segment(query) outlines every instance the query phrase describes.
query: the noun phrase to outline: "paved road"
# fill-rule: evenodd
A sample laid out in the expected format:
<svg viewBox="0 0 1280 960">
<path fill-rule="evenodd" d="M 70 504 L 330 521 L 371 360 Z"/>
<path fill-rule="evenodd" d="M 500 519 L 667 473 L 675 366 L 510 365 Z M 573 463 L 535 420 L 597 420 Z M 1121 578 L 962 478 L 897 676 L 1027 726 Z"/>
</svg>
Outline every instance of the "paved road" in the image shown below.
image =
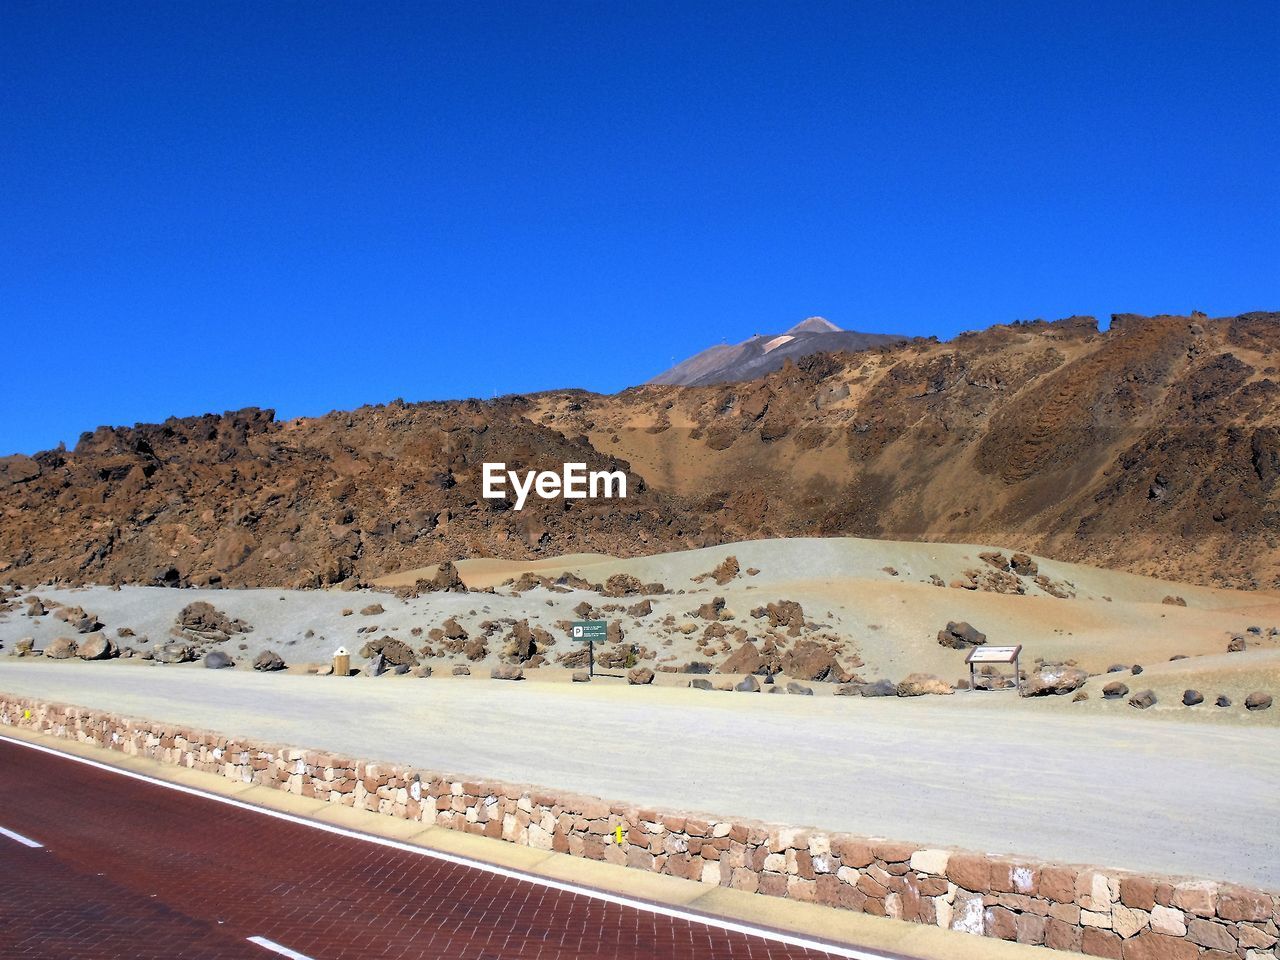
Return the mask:
<svg viewBox="0 0 1280 960">
<path fill-rule="evenodd" d="M 824 953 L 633 908 L 299 824 L 204 797 L 194 796 L 0 740 L 0 955 L 6 958 L 172 960 L 271 959 L 272 950 L 249 939 L 263 938 L 297 955 L 318 960 L 393 958 L 468 958 L 497 960 L 579 958 L 817 958 Z"/>
<path fill-rule="evenodd" d="M 1075 716 L 1066 705 L 960 696 L 899 699 L 780 697 L 635 687 L 608 681 L 590 684 L 514 683 L 482 680 L 338 679 L 111 663 L 43 663 L 0 656 L 0 690 L 251 737 L 478 778 L 537 784 L 661 808 L 681 808 L 916 842 L 1240 882 L 1280 890 L 1280 832 L 1270 828 L 1280 814 L 1280 758 L 1274 726 L 1242 727 L 1145 719 L 1121 703 L 1112 715 Z"/>
</svg>

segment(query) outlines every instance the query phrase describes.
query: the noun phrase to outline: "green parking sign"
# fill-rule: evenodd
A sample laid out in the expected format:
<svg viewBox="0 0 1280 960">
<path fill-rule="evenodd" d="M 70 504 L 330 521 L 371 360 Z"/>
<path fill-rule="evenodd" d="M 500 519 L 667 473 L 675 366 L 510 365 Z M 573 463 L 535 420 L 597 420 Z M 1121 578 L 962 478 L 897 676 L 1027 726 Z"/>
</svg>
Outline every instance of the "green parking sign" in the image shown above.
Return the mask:
<svg viewBox="0 0 1280 960">
<path fill-rule="evenodd" d="M 588 644 L 588 677 L 594 676 L 594 646 L 596 642 L 604 643 L 607 639 L 607 622 L 599 620 L 572 622 L 570 632 L 571 639 L 578 642 L 584 642 Z"/>
<path fill-rule="evenodd" d="M 604 642 L 607 638 L 607 622 L 599 619 L 594 621 L 585 621 L 573 622 L 571 626 L 571 638 L 576 641 L 589 642 Z"/>
</svg>

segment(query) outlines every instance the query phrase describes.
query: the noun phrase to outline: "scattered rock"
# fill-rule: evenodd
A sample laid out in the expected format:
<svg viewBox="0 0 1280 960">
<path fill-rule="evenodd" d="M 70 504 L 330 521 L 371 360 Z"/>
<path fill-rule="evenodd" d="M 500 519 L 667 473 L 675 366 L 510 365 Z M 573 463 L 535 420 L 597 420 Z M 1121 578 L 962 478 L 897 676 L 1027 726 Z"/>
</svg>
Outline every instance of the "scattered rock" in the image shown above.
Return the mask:
<svg viewBox="0 0 1280 960">
<path fill-rule="evenodd" d="M 227 640 L 234 634 L 251 632 L 253 628 L 242 620 L 229 618 L 224 612 L 218 610 L 210 603 L 203 601 L 196 601 L 183 608 L 176 619 L 177 628 L 193 638 L 218 642 Z"/>
<path fill-rule="evenodd" d="M 468 666 L 459 664 L 453 666 L 451 672 L 452 676 L 470 676 L 470 670 Z"/>
<path fill-rule="evenodd" d="M 628 574 L 619 573 L 611 576 L 606 580 L 601 594 L 606 597 L 616 598 L 636 595 L 644 592 L 644 584 L 637 578 Z"/>
<path fill-rule="evenodd" d="M 627 677 L 628 684 L 635 685 L 643 685 L 652 683 L 655 675 L 653 670 L 646 667 L 636 667 L 628 672 Z"/>
<path fill-rule="evenodd" d="M 575 671 L 572 675 L 572 682 L 577 683 L 590 682 L 591 677 L 588 671 Z"/>
<path fill-rule="evenodd" d="M 896 693 L 898 697 L 912 697 L 926 695 L 949 695 L 953 693 L 953 688 L 951 684 L 931 674 L 919 673 L 912 673 L 897 684 Z"/>
<path fill-rule="evenodd" d="M 422 666 L 415 667 L 410 671 L 415 678 L 423 679 L 432 677 L 433 671 L 431 665 L 420 665 Z"/>
<path fill-rule="evenodd" d="M 1011 558 L 1010 565 L 1012 572 L 1020 576 L 1035 576 L 1038 572 L 1038 565 L 1036 561 L 1028 555 L 1024 553 L 1014 553 Z"/>
<path fill-rule="evenodd" d="M 234 667 L 233 661 L 231 657 L 222 650 L 212 650 L 203 656 L 203 665 L 209 669 L 221 669 Z"/>
<path fill-rule="evenodd" d="M 59 637 L 49 643 L 44 650 L 44 656 L 49 659 L 61 660 L 74 658 L 77 653 L 77 645 L 74 640 L 64 637 Z"/>
<path fill-rule="evenodd" d="M 420 579 L 416 581 L 414 589 L 416 593 L 433 592 L 467 592 L 467 587 L 463 582 L 455 565 L 452 561 L 447 560 L 438 565 L 436 574 L 431 579 Z"/>
<path fill-rule="evenodd" d="M 700 583 L 711 578 L 717 585 L 725 585 L 739 575 L 740 569 L 736 556 L 731 555 L 726 558 L 711 571 L 692 578 L 694 582 Z"/>
<path fill-rule="evenodd" d="M 898 690 L 897 685 L 886 679 L 881 679 L 869 683 L 856 685 L 860 696 L 865 697 L 886 697 L 897 696 Z"/>
<path fill-rule="evenodd" d="M 711 681 L 701 678 L 696 678 L 689 681 L 689 687 L 694 689 L 705 690 L 710 690 L 714 689 Z"/>
<path fill-rule="evenodd" d="M 1089 699 L 1088 691 L 1081 689 L 1076 692 L 1072 699 L 1072 702 L 1081 702 Z"/>
<path fill-rule="evenodd" d="M 1087 672 L 1079 668 L 1060 665 L 1046 665 L 1039 670 L 1031 674 L 1021 687 L 1021 695 L 1025 697 L 1049 695 L 1062 695 L 1079 689 L 1088 679 Z"/>
<path fill-rule="evenodd" d="M 1242 636 L 1233 636 L 1227 646 L 1227 652 L 1243 652 L 1245 649 L 1245 638 Z"/>
<path fill-rule="evenodd" d="M 753 675 L 748 675 L 735 685 L 733 690 L 741 692 L 759 692 L 761 689 L 761 685 L 758 679 Z"/>
<path fill-rule="evenodd" d="M 1232 706 L 1232 701 L 1227 695 L 1219 695 L 1215 702 L 1216 707 L 1227 708 Z"/>
<path fill-rule="evenodd" d="M 521 680 L 524 678 L 523 669 L 518 666 L 510 664 L 500 664 L 490 669 L 490 678 L 501 680 Z"/>
<path fill-rule="evenodd" d="M 384 614 L 385 610 L 381 603 L 373 603 L 361 609 L 360 614 L 363 616 L 372 616 Z"/>
<path fill-rule="evenodd" d="M 1104 686 L 1102 692 L 1104 699 L 1119 699 L 1128 695 L 1129 691 L 1129 687 L 1125 684 L 1118 681 L 1114 681 Z"/>
<path fill-rule="evenodd" d="M 648 616 L 652 613 L 652 604 L 650 600 L 646 598 L 634 604 L 627 608 L 627 614 L 634 618 L 642 618 Z"/>
<path fill-rule="evenodd" d="M 814 640 L 804 640 L 797 643 L 781 657 L 782 672 L 795 679 L 809 681 L 829 681 L 846 682 L 851 675 L 842 667 L 828 648 Z"/>
<path fill-rule="evenodd" d="M 700 606 L 694 615 L 702 619 L 716 621 L 718 621 L 721 613 L 725 607 L 725 599 L 718 596 Z"/>
<path fill-rule="evenodd" d="M 286 664 L 282 658 L 275 652 L 271 650 L 262 650 L 255 658 L 252 664 L 252 668 L 256 671 L 265 672 L 271 672 L 285 669 Z"/>
<path fill-rule="evenodd" d="M 468 639 L 469 635 L 467 630 L 459 624 L 455 618 L 449 617 L 444 622 L 441 627 L 444 639 L 453 640 L 464 640 Z"/>
<path fill-rule="evenodd" d="M 967 622 L 952 622 L 947 623 L 946 627 L 938 632 L 938 643 L 943 646 L 951 648 L 960 649 L 982 645 L 986 643 L 987 637 Z"/>
<path fill-rule="evenodd" d="M 1198 691 L 1194 689 L 1188 689 L 1184 691 L 1182 699 L 1183 706 L 1193 706 L 1201 704 L 1204 700 L 1203 695 Z"/>
<path fill-rule="evenodd" d="M 99 660 L 112 658 L 118 656 L 119 651 L 116 645 L 100 631 L 90 634 L 81 640 L 78 646 L 77 654 L 81 660 Z"/>
<path fill-rule="evenodd" d="M 379 655 L 383 656 L 385 663 L 394 666 L 405 665 L 411 667 L 419 665 L 420 661 L 417 655 L 407 643 L 390 636 L 384 636 L 380 639 L 367 641 L 360 650 L 358 655 L 363 658 L 371 659 Z"/>
<path fill-rule="evenodd" d="M 1147 709 L 1157 703 L 1157 698 L 1153 690 L 1148 689 L 1134 696 L 1129 699 L 1129 705 L 1138 709 Z"/>
<path fill-rule="evenodd" d="M 1245 706 L 1247 710 L 1253 711 L 1257 711 L 1269 709 L 1272 705 L 1273 699 L 1271 695 L 1260 691 L 1255 691 L 1247 696 L 1245 700 Z"/>
<path fill-rule="evenodd" d="M 1187 606 L 1185 599 L 1180 596 L 1167 595 L 1161 600 L 1162 604 L 1169 605 L 1175 605 L 1185 607 Z"/>
<path fill-rule="evenodd" d="M 759 674 L 776 673 L 781 670 L 781 661 L 775 652 L 767 656 L 762 654 L 756 644 L 749 640 L 744 642 L 727 658 L 717 668 L 719 672 L 727 674 Z"/>
<path fill-rule="evenodd" d="M 79 606 L 61 608 L 56 609 L 55 616 L 66 623 L 80 633 L 85 634 L 101 630 L 103 626 L 95 614 L 87 613 Z"/>
<path fill-rule="evenodd" d="M 1005 571 L 1009 569 L 1009 562 L 1005 557 L 1002 552 L 996 551 L 986 551 L 979 554 L 980 559 L 999 570 Z"/>
<path fill-rule="evenodd" d="M 786 693 L 792 695 L 813 696 L 813 689 L 797 682 L 791 681 L 786 684 Z"/>
<path fill-rule="evenodd" d="M 1134 677 L 1143 673 L 1143 667 L 1138 664 L 1134 664 L 1131 668 L 1131 673 Z"/>
<path fill-rule="evenodd" d="M 506 640 L 502 655 L 503 659 L 513 662 L 524 663 L 532 659 L 535 655 L 544 650 L 551 644 L 552 637 L 539 627 L 531 628 L 526 618 L 515 623 Z"/>
<path fill-rule="evenodd" d="M 179 642 L 170 642 L 162 645 L 151 653 L 153 657 L 157 662 L 172 664 L 190 662 L 195 659 L 195 652 L 190 645 Z"/>
</svg>

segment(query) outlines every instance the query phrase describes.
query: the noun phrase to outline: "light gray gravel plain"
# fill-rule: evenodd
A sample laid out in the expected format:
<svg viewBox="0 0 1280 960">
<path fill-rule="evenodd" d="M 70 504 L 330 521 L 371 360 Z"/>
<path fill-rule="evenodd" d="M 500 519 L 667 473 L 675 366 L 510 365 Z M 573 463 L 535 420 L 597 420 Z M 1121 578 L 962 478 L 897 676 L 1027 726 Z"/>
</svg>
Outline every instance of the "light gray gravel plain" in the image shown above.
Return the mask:
<svg viewBox="0 0 1280 960">
<path fill-rule="evenodd" d="M 911 700 L 746 695 L 598 681 L 588 685 L 461 678 L 327 678 L 115 662 L 46 662 L 0 656 L 0 690 L 203 727 L 225 733 L 415 765 L 425 769 L 574 790 L 616 800 L 940 845 L 1240 882 L 1280 891 L 1280 759 L 1275 728 L 1148 722 L 1122 715 L 1084 715 L 962 696 Z"/>
</svg>

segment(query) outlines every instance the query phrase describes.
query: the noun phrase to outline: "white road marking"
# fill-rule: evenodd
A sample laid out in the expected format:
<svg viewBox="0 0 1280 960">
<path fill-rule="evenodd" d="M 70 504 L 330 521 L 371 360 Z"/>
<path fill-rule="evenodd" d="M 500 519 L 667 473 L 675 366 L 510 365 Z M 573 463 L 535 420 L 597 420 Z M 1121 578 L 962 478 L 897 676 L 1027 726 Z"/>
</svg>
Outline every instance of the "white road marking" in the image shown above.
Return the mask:
<svg viewBox="0 0 1280 960">
<path fill-rule="evenodd" d="M 313 960 L 308 956 L 290 949 L 261 936 L 256 936 L 247 938 L 249 942 L 289 959 L 290 960 Z"/>
<path fill-rule="evenodd" d="M 22 835 L 4 828 L 0 826 L 0 834 L 28 847 L 38 849 L 44 846 L 40 843 L 35 841 Z"/>
<path fill-rule="evenodd" d="M 551 879 L 440 851 L 353 830 L 258 806 L 229 797 L 153 777 L 1 734 L 0 741 L 27 748 L 150 784 L 328 833 L 470 868 L 549 889 L 581 896 L 657 915 L 699 924 L 714 928 L 852 960 L 885 960 L 893 955 L 878 950 L 846 946 L 681 909 Z M 302 954 L 284 954 L 308 960 Z"/>
</svg>

